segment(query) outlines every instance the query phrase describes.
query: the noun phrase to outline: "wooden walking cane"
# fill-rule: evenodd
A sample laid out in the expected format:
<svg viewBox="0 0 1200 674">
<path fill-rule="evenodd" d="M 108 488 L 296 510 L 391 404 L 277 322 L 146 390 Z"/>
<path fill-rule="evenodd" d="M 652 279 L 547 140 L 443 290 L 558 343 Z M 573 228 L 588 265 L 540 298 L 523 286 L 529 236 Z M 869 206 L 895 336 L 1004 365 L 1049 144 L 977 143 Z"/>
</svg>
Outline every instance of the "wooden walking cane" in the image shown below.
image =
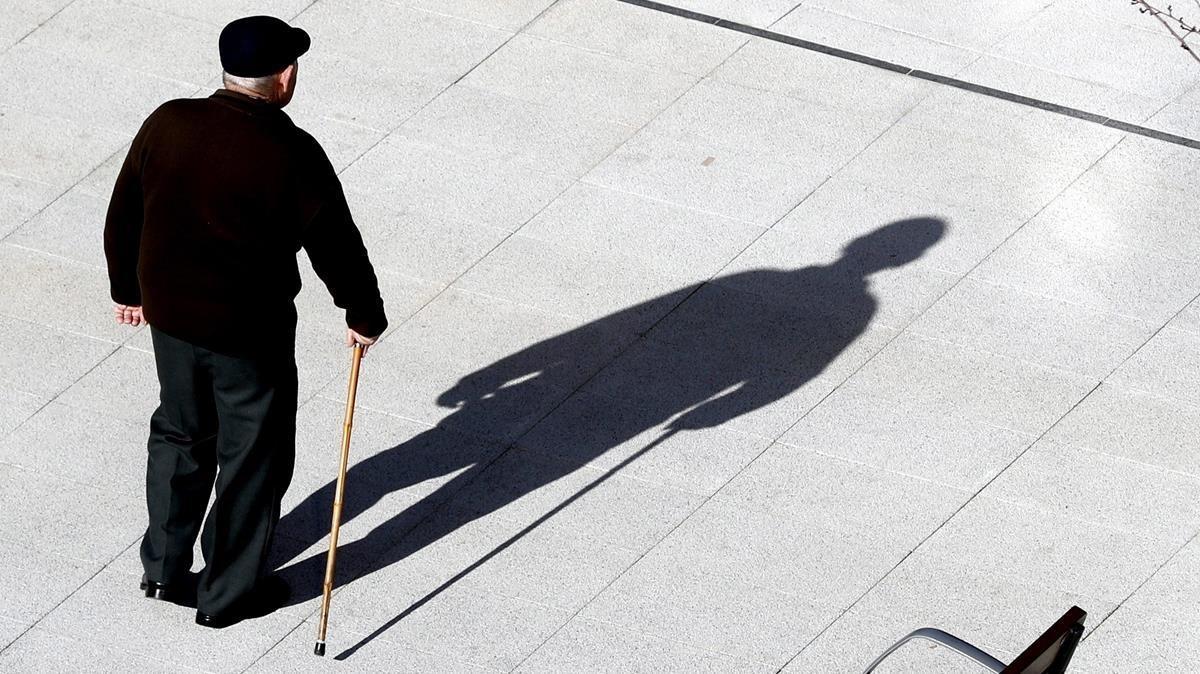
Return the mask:
<svg viewBox="0 0 1200 674">
<path fill-rule="evenodd" d="M 329 548 L 323 587 L 322 607 L 314 653 L 319 656 L 324 656 L 326 648 L 325 642 L 330 604 L 336 564 L 336 556 L 348 465 L 350 442 L 357 385 L 363 349 L 362 345 L 356 343 L 353 348 L 353 357 L 348 390 L 339 471 L 334 498 Z"/>
</svg>

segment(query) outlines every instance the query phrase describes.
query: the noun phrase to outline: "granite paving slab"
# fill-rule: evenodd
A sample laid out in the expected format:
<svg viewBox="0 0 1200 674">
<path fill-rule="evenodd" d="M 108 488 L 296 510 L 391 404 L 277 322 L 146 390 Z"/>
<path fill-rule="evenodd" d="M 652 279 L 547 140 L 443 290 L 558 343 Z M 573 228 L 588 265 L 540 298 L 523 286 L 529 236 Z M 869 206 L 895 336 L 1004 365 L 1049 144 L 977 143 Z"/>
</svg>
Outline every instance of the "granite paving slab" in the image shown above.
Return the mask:
<svg viewBox="0 0 1200 674">
<path fill-rule="evenodd" d="M 193 84 L 149 76 L 126 63 L 106 64 L 85 55 L 78 48 L 57 49 L 23 43 L 6 51 L 0 58 L 0 87 L 5 90 L 5 100 L 15 107 L 42 116 L 61 118 L 131 136 L 136 132 L 147 115 L 167 99 L 188 97 L 198 88 Z M 82 90 L 90 93 L 86 98 L 75 94 Z M 55 73 L 55 77 L 47 77 L 47 73 Z"/>
<path fill-rule="evenodd" d="M 66 389 L 118 349 L 116 344 L 31 322 L 24 316 L 13 318 L 0 316 L 0 377 L 5 385 L 18 391 L 37 396 L 46 401 Z"/>
<path fill-rule="evenodd" d="M 489 90 L 531 102 L 544 104 L 581 117 L 594 117 L 637 127 L 650 120 L 696 81 L 696 76 L 634 63 L 520 33 L 463 79 L 463 84 Z"/>
<path fill-rule="evenodd" d="M 551 4 L 543 15 L 526 30 L 528 34 L 569 44 L 636 62 L 703 76 L 739 50 L 747 42 L 746 38 L 735 33 L 695 22 L 684 22 L 659 12 L 629 4 L 599 0 L 564 0 Z"/>
<path fill-rule="evenodd" d="M 988 494 L 997 499 L 1044 508 L 1065 516 L 1182 545 L 1200 532 L 1200 513 L 1195 506 L 1200 480 L 1128 460 L 1049 441 L 1040 441 L 1024 453 L 988 487 Z"/>
<path fill-rule="evenodd" d="M 559 672 L 565 668 L 574 671 L 618 671 L 651 673 L 667 670 L 719 673 L 773 672 L 774 668 L 766 664 L 742 660 L 703 648 L 661 638 L 635 630 L 625 629 L 602 621 L 575 618 L 545 643 L 514 671 L 521 672 Z"/>
<path fill-rule="evenodd" d="M 1033 435 L 1007 429 L 958 415 L 940 413 L 913 400 L 877 398 L 870 394 L 838 389 L 801 419 L 780 438 L 780 442 L 823 454 L 866 464 L 970 491 L 976 491 L 990 481 L 1034 440 Z"/>
<path fill-rule="evenodd" d="M 1149 339 L 1156 327 L 1153 323 L 1113 313 L 1100 313 L 1057 299 L 1011 289 L 968 277 L 952 288 L 910 326 L 914 333 L 945 340 L 983 351 L 1004 355 L 1101 379 L 1110 374 Z"/>
<path fill-rule="evenodd" d="M 129 421 L 122 415 L 72 408 L 55 401 L 48 404 L 0 442 L 0 462 L 21 467 L 41 475 L 55 476 L 121 495 L 142 491 L 145 483 L 145 438 L 149 420 Z M 93 448 L 99 438 L 113 446 L 103 453 Z"/>
<path fill-rule="evenodd" d="M 531 103 L 521 99 L 464 85 L 443 94 L 406 121 L 401 128 L 403 133 L 414 140 L 444 144 L 476 152 L 499 164 L 577 178 L 622 144 L 637 128 L 628 124 L 583 116 L 559 106 Z"/>
<path fill-rule="evenodd" d="M 0 617 L 0 649 L 5 648 L 18 638 L 22 634 L 28 630 L 32 623 L 27 623 L 2 617 Z"/>
<path fill-rule="evenodd" d="M 6 436 L 35 413 L 44 404 L 36 395 L 5 386 L 0 388 L 0 439 Z"/>
<path fill-rule="evenodd" d="M 220 73 L 219 53 L 213 46 L 220 32 L 218 26 L 143 8 L 113 0 L 76 0 L 65 7 L 25 39 L 29 45 L 52 51 L 84 58 L 95 64 L 127 67 L 184 85 L 199 86 Z"/>
<path fill-rule="evenodd" d="M 100 562 L 90 562 L 48 552 L 39 551 L 33 552 L 24 543 L 4 539 L 0 544 L 0 551 L 8 561 L 2 582 L 5 595 L 8 599 L 0 610 L 0 615 L 10 622 L 28 626 L 38 621 L 102 568 Z M 27 588 L 37 588 L 38 592 L 29 592 Z"/>
<path fill-rule="evenodd" d="M 84 190 L 76 186 L 56 199 L 6 237 L 4 242 L 102 268 L 106 265 L 102 244 L 103 238 L 103 226 L 108 206 L 107 198 L 87 194 Z"/>
<path fill-rule="evenodd" d="M 1200 411 L 1195 406 L 1148 393 L 1128 389 L 1106 382 L 1087 397 L 1047 434 L 1047 440 L 1059 441 L 1195 476 L 1200 475 L 1200 463 L 1192 450 L 1196 425 L 1200 420 Z"/>
<path fill-rule="evenodd" d="M 332 649 L 342 645 L 355 643 L 368 635 L 364 632 L 357 632 L 341 627 L 328 635 L 330 653 L 324 658 L 313 657 L 311 653 L 317 628 L 315 624 L 304 623 L 292 631 L 246 671 L 253 672 L 288 674 L 304 672 L 322 673 L 332 671 L 354 672 L 363 670 L 395 672 L 399 674 L 425 674 L 429 672 L 462 672 L 466 674 L 478 674 L 504 671 L 464 661 L 447 654 L 437 655 L 409 648 L 400 642 L 379 638 L 355 651 L 353 657 L 339 660 Z"/>
<path fill-rule="evenodd" d="M 746 87 L 774 91 L 785 95 L 895 121 L 935 89 L 931 84 L 884 70 L 769 41 L 752 39 L 711 73 L 712 78 Z"/>
<path fill-rule="evenodd" d="M 86 561 L 107 564 L 145 531 L 145 505 L 123 495 L 115 497 L 111 491 L 8 464 L 0 464 L 0 481 L 7 506 L 0 517 L 3 528 L 2 539 L 26 545 L 34 551 L 44 551 Z"/>
<path fill-rule="evenodd" d="M 1200 387 L 1195 376 L 1200 370 L 1200 357 L 1197 357 L 1196 347 L 1200 342 L 1200 335 L 1166 327 L 1155 335 L 1113 373 L 1110 381 L 1116 385 L 1135 390 L 1148 392 L 1195 407 L 1200 407 Z"/>
<path fill-rule="evenodd" d="M 32 671 L 55 672 L 87 671 L 108 674 L 119 674 L 130 671 L 145 672 L 149 674 L 168 674 L 172 672 L 195 672 L 212 671 L 183 662 L 164 662 L 158 654 L 132 652 L 122 645 L 105 643 L 85 635 L 65 635 L 52 632 L 39 626 L 25 633 L 0 654 L 0 665 L 9 671 Z"/>
</svg>

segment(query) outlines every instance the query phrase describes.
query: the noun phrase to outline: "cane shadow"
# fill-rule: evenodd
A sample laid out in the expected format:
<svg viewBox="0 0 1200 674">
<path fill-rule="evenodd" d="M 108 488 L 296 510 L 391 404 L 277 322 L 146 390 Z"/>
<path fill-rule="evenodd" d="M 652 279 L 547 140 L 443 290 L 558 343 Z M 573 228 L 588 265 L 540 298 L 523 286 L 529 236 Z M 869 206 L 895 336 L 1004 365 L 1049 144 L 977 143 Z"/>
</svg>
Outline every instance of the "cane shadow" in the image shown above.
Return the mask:
<svg viewBox="0 0 1200 674">
<path fill-rule="evenodd" d="M 342 523 L 353 521 L 393 492 L 454 474 L 424 498 L 372 529 L 365 537 L 339 546 L 339 587 L 384 569 L 459 529 L 578 469 L 650 429 L 663 429 L 658 439 L 629 456 L 400 613 L 339 658 L 349 655 L 641 456 L 679 432 L 716 427 L 777 402 L 818 375 L 868 328 L 879 306 L 870 289 L 870 275 L 916 261 L 945 234 L 946 224 L 936 217 L 920 217 L 893 222 L 849 242 L 835 262 L 792 270 L 760 269 L 736 273 L 664 294 L 535 344 L 468 375 L 438 397 L 437 404 L 454 410 L 434 428 L 351 466 Z M 584 391 L 615 404 L 575 405 L 576 418 L 565 422 L 567 440 L 550 452 L 524 454 L 497 451 L 495 444 L 470 442 L 459 431 L 514 440 L 537 425 L 537 415 L 551 410 L 611 356 L 612 336 L 665 315 L 587 383 Z M 321 541 L 328 532 L 328 511 L 336 484 L 331 482 L 305 499 L 280 520 L 277 559 L 290 559 Z M 326 559 L 322 552 L 280 570 L 292 583 L 295 604 L 317 597 Z"/>
</svg>

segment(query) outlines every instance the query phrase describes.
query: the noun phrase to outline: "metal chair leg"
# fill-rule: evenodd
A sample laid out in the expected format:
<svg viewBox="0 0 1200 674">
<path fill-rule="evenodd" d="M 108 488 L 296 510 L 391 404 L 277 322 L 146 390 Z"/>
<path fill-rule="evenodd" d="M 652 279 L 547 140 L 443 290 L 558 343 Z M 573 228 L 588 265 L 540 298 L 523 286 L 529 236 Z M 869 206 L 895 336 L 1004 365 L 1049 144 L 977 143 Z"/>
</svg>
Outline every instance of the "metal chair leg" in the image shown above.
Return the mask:
<svg viewBox="0 0 1200 674">
<path fill-rule="evenodd" d="M 909 641 L 916 639 L 924 639 L 938 643 L 972 660 L 989 671 L 999 674 L 1006 667 L 1004 663 L 973 645 L 939 629 L 931 628 L 922 628 L 911 633 L 893 645 L 881 655 L 865 670 L 864 674 L 870 674 L 889 656 Z"/>
</svg>

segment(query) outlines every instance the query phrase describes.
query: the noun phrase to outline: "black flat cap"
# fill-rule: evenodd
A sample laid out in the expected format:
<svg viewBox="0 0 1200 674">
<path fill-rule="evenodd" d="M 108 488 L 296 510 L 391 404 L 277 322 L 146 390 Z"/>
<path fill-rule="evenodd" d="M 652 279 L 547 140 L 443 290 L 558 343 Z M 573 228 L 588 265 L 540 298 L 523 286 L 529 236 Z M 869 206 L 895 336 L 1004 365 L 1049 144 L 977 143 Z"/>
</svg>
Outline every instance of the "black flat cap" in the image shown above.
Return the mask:
<svg viewBox="0 0 1200 674">
<path fill-rule="evenodd" d="M 223 29 L 219 38 L 220 59 L 224 71 L 232 75 L 243 77 L 262 77 L 280 72 L 310 48 L 310 37 L 304 30 L 292 27 L 280 19 L 268 16 L 252 16 L 234 20 Z"/>
</svg>

